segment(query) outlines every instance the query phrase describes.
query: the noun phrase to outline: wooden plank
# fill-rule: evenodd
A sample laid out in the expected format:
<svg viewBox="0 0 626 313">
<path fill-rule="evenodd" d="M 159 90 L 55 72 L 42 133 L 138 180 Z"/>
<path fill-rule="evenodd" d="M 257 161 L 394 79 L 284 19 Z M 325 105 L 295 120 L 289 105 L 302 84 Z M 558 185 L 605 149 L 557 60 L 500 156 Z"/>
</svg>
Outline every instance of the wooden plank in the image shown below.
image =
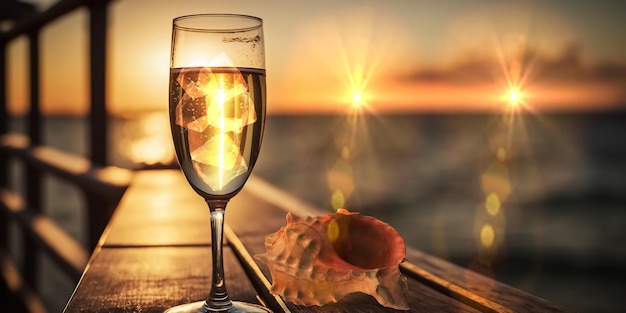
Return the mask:
<svg viewBox="0 0 626 313">
<path fill-rule="evenodd" d="M 171 170 L 153 170 L 137 172 L 134 176 L 128 190 L 122 198 L 104 234 L 102 245 L 107 246 L 201 245 L 210 244 L 210 218 L 208 208 L 203 199 L 195 193 L 179 169 Z M 233 198 L 227 206 L 225 220 L 228 225 L 246 225 L 237 229 L 237 234 L 241 236 L 262 234 L 276 230 L 285 223 L 285 211 L 266 209 L 267 215 L 255 215 L 253 220 L 247 214 L 248 210 L 253 210 L 258 206 L 272 206 L 276 204 L 266 201 L 259 201 L 259 196 L 268 190 L 262 187 L 263 181 L 255 177 L 251 177 L 249 182 L 238 195 Z M 265 194 L 265 200 L 273 198 L 273 193 Z M 184 227 L 186 231 L 179 231 Z"/>
<path fill-rule="evenodd" d="M 207 245 L 211 243 L 210 218 L 208 207 L 204 200 L 193 191 L 179 170 L 155 170 L 140 172 L 136 174 L 128 191 L 123 197 L 104 234 L 102 245 L 106 247 L 117 246 L 160 246 L 183 245 Z"/>
<path fill-rule="evenodd" d="M 252 193 L 251 194 L 245 186 L 243 191 L 232 199 L 228 205 L 226 210 L 225 219 L 226 223 L 230 225 L 238 236 L 244 237 L 249 236 L 262 236 L 276 231 L 286 224 L 286 211 L 276 208 L 271 202 Z"/>
<path fill-rule="evenodd" d="M 43 249 L 59 267 L 62 270 L 74 281 L 78 281 L 88 260 L 88 255 L 79 242 L 68 234 L 53 221 L 41 214 L 30 211 L 19 195 L 0 188 L 0 208 L 17 221 L 26 234 L 35 241 L 37 245 Z"/>
<path fill-rule="evenodd" d="M 407 255 L 408 262 L 403 263 L 403 272 L 441 292 L 467 304 L 486 312 L 571 312 L 566 309 L 548 301 L 494 280 L 446 261 L 413 249 L 409 249 Z"/>
<path fill-rule="evenodd" d="M 84 276 L 64 312 L 158 312 L 175 305 L 202 300 L 209 294 L 211 271 L 211 247 L 133 247 L 131 248 L 102 248 L 94 256 Z M 226 284 L 232 299 L 257 303 L 256 292 L 230 249 L 225 246 L 224 257 Z"/>
<path fill-rule="evenodd" d="M 284 300 L 277 295 L 271 294 L 270 291 L 271 284 L 245 247 L 243 243 L 232 230 L 228 225 L 225 225 L 225 239 L 228 240 L 229 244 L 239 261 L 255 289 L 263 301 L 265 306 L 270 308 L 274 312 L 280 312 L 289 313 L 291 312 Z"/>
</svg>

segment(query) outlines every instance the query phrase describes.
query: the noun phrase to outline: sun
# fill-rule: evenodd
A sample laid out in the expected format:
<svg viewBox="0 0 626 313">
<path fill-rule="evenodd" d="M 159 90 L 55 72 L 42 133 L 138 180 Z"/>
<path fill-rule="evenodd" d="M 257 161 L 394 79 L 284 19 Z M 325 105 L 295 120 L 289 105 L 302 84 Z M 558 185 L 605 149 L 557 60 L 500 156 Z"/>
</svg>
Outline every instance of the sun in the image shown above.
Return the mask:
<svg viewBox="0 0 626 313">
<path fill-rule="evenodd" d="M 521 97 L 520 92 L 517 90 L 514 89 L 509 91 L 509 101 L 512 105 L 516 105 L 520 103 Z"/>
<path fill-rule="evenodd" d="M 506 96 L 508 104 L 512 107 L 517 107 L 524 103 L 524 95 L 522 91 L 518 88 L 512 87 L 508 90 L 507 96 Z"/>
<path fill-rule="evenodd" d="M 353 94 L 352 105 L 352 106 L 358 108 L 363 106 L 364 104 L 364 102 L 362 94 L 360 92 L 356 92 Z"/>
<path fill-rule="evenodd" d="M 520 97 L 519 92 L 516 90 L 512 90 L 509 95 L 510 101 L 513 103 L 517 103 L 519 101 Z"/>
</svg>

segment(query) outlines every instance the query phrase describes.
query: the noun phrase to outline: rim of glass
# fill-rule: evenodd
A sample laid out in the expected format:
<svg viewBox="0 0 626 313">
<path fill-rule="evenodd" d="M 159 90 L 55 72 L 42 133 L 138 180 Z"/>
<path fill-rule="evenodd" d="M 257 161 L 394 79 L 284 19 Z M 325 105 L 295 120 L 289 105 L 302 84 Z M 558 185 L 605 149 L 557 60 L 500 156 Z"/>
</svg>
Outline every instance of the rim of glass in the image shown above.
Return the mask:
<svg viewBox="0 0 626 313">
<path fill-rule="evenodd" d="M 256 29 L 262 26 L 263 22 L 261 18 L 254 16 L 242 14 L 218 13 L 207 13 L 205 14 L 193 14 L 180 16 L 173 19 L 173 27 L 180 30 L 200 32 L 242 32 Z M 210 19 L 213 18 L 238 18 L 251 21 L 250 25 L 239 27 L 220 27 L 216 24 L 212 27 L 204 27 L 184 26 L 179 23 L 192 19 Z"/>
</svg>

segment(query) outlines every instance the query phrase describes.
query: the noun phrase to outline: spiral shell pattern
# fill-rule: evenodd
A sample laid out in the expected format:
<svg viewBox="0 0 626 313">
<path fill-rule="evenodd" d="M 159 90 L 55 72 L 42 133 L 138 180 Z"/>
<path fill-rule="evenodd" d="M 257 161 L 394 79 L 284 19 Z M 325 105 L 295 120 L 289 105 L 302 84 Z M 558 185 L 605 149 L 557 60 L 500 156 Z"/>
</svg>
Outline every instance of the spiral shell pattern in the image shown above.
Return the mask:
<svg viewBox="0 0 626 313">
<path fill-rule="evenodd" d="M 403 239 L 391 226 L 375 218 L 340 209 L 336 213 L 313 217 L 294 218 L 289 212 L 286 217 L 287 224 L 276 232 L 265 236 L 266 253 L 254 256 L 268 265 L 272 278 L 272 286 L 270 291 L 297 305 L 322 305 L 338 301 L 346 295 L 355 292 L 360 292 L 371 295 L 383 306 L 401 310 L 408 310 L 407 298 L 408 290 L 407 280 L 399 272 L 399 264 L 404 260 L 406 251 Z"/>
</svg>

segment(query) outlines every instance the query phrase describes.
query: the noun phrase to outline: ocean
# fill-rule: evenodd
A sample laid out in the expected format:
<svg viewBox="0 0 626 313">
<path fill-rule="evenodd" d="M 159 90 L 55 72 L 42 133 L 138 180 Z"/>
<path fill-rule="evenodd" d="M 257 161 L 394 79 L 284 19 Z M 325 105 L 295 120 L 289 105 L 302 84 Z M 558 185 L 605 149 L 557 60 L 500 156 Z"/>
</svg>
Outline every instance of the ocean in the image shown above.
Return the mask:
<svg viewBox="0 0 626 313">
<path fill-rule="evenodd" d="M 623 243 L 626 233 L 626 114 L 622 112 L 568 114 L 421 114 L 417 113 L 388 115 L 355 113 L 344 115 L 277 115 L 268 117 L 260 156 L 253 173 L 267 181 L 328 212 L 340 207 L 374 216 L 394 226 L 409 246 L 454 262 L 578 312 L 621 312 L 626 280 L 626 248 Z M 171 162 L 173 158 L 166 115 L 162 113 L 143 114 L 110 120 L 110 163 L 121 167 L 138 168 L 138 163 Z M 85 242 L 81 195 L 75 188 L 52 178 L 46 178 L 46 212 L 81 241 Z M 44 119 L 44 143 L 80 155 L 87 155 L 87 121 L 82 118 L 57 116 Z M 51 312 L 61 311 L 74 286 L 52 270 L 48 260 L 43 259 L 41 289 Z M 15 119 L 10 128 L 19 131 L 23 128 L 21 120 Z M 13 177 L 19 181 L 20 169 L 16 164 Z"/>
</svg>

